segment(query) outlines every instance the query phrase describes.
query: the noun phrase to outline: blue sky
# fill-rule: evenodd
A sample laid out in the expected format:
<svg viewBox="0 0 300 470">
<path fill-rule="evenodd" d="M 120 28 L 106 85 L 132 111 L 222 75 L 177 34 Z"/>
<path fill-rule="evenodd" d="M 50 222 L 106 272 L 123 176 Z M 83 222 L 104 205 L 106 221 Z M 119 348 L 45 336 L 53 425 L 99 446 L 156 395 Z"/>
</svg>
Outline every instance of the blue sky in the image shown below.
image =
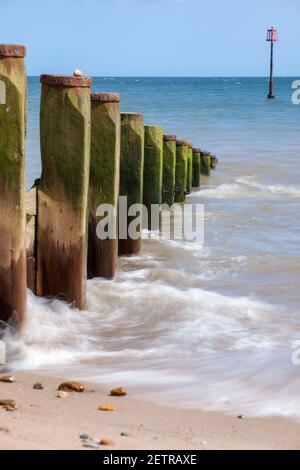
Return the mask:
<svg viewBox="0 0 300 470">
<path fill-rule="evenodd" d="M 276 46 L 276 74 L 283 76 L 300 76 L 300 0 L 107 0 L 0 0 L 0 43 L 23 43 L 28 47 L 27 66 L 29 75 L 38 75 L 42 73 L 71 73 L 75 67 L 81 68 L 85 74 L 103 76 L 259 76 L 268 74 L 269 49 L 265 39 L 267 27 L 274 26 L 279 29 L 280 41 Z"/>
</svg>

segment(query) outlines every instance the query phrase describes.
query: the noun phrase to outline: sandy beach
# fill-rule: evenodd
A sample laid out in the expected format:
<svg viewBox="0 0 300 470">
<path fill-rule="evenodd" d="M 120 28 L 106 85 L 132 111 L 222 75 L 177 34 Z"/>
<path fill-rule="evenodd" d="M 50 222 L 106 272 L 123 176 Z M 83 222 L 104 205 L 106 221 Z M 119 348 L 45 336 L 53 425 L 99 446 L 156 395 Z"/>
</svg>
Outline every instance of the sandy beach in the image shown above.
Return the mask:
<svg viewBox="0 0 300 470">
<path fill-rule="evenodd" d="M 108 389 L 87 383 L 85 393 L 68 393 L 66 398 L 57 398 L 57 388 L 64 380 L 60 378 L 53 378 L 27 373 L 17 373 L 13 384 L 0 383 L 0 400 L 5 399 L 16 400 L 19 409 L 13 412 L 0 409 L 0 450 L 92 450 L 94 447 L 99 450 L 203 450 L 267 449 L 300 449 L 300 423 L 278 418 L 256 419 L 240 419 L 216 413 L 171 408 L 141 401 L 130 399 L 130 389 L 126 397 L 110 397 Z M 110 447 L 94 445 L 103 439 L 113 440 L 115 446 Z M 100 405 L 115 405 L 116 411 L 98 411 Z M 43 391 L 33 389 L 33 385 L 38 382 L 44 385 Z M 89 435 L 94 441 L 81 440 L 82 435 Z"/>
</svg>

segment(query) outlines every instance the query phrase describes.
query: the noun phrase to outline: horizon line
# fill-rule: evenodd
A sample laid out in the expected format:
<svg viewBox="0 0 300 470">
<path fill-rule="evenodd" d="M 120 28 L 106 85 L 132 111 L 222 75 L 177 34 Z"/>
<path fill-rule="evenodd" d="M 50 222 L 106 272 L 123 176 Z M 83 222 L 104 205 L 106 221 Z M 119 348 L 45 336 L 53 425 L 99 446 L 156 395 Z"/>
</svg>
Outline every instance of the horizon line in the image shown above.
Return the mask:
<svg viewBox="0 0 300 470">
<path fill-rule="evenodd" d="M 226 79 L 230 78 L 234 79 L 235 78 L 248 78 L 246 79 L 255 78 L 264 78 L 268 80 L 270 76 L 264 75 L 232 75 L 228 76 L 224 75 L 198 76 L 190 75 L 186 76 L 182 75 L 174 76 L 167 76 L 161 75 L 163 76 L 155 75 L 152 76 L 148 75 L 91 75 L 87 74 L 86 77 L 89 76 L 93 78 L 148 78 L 153 79 L 158 78 L 158 79 L 162 78 L 169 79 L 184 78 L 182 79 L 193 78 L 197 79 L 202 78 L 226 78 Z M 300 78 L 300 72 L 299 75 L 285 75 L 287 76 L 279 75 L 274 77 L 275 79 L 286 78 Z M 42 74 L 38 75 L 27 75 L 28 78 L 39 78 Z M 66 73 L 66 76 L 73 76 L 71 75 Z M 65 75 L 64 73 L 59 75 Z"/>
</svg>

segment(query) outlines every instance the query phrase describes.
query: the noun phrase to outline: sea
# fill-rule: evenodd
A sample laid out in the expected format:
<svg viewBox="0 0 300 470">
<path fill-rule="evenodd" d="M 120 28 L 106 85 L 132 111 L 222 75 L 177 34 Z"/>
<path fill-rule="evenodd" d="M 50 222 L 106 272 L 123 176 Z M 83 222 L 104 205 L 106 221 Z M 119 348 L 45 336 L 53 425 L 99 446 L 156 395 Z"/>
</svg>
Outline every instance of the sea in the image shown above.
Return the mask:
<svg viewBox="0 0 300 470">
<path fill-rule="evenodd" d="M 199 188 L 187 197 L 187 202 L 205 205 L 205 245 L 194 242 L 161 240 L 159 236 L 144 241 L 140 256 L 120 259 L 117 278 L 111 282 L 98 278 L 87 282 L 87 310 L 77 311 L 61 301 L 41 299 L 28 292 L 28 315 L 22 334 L 6 333 L 10 367 L 16 371 L 33 371 L 111 386 L 125 386 L 133 397 L 178 407 L 220 411 L 255 416 L 277 415 L 300 419 L 300 134 L 300 107 L 292 103 L 292 82 L 300 77 L 275 78 L 276 100 L 267 100 L 268 78 L 126 78 L 94 77 L 93 90 L 120 92 L 122 111 L 144 113 L 146 123 L 163 125 L 166 133 L 191 141 L 194 146 L 210 151 L 218 157 L 219 163 L 210 178 L 203 177 Z M 38 77 L 30 77 L 29 82 L 29 125 L 27 139 L 27 186 L 28 190 L 41 172 L 39 137 L 40 86 Z"/>
</svg>

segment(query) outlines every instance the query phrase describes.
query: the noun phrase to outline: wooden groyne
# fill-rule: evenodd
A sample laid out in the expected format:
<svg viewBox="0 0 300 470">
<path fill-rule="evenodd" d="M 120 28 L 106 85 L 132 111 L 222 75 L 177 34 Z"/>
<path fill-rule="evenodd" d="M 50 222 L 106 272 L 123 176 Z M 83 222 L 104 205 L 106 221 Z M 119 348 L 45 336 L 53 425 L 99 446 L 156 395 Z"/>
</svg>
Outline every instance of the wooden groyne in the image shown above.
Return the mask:
<svg viewBox="0 0 300 470">
<path fill-rule="evenodd" d="M 176 164 L 175 187 L 175 203 L 182 203 L 185 201 L 187 185 L 188 151 L 188 145 L 186 141 L 180 140 L 176 140 Z"/>
<path fill-rule="evenodd" d="M 152 216 L 152 212 L 151 210 L 153 205 L 162 205 L 163 179 L 163 139 L 164 129 L 160 126 L 145 126 L 145 141 L 144 164 L 144 177 L 143 198 L 143 202 L 148 211 L 148 225 L 144 224 L 151 230 L 158 230 L 159 226 Z"/>
<path fill-rule="evenodd" d="M 136 255 L 141 251 L 142 221 L 152 230 L 159 230 L 159 220 L 152 220 L 151 213 L 153 204 L 162 209 L 164 204 L 184 203 L 187 194 L 200 187 L 202 173 L 208 176 L 217 163 L 216 157 L 193 146 L 187 140 L 176 140 L 176 136 L 164 134 L 163 126 L 145 125 L 142 113 L 120 113 L 120 96 L 116 93 L 91 93 L 92 79 L 82 76 L 41 75 L 41 86 L 40 130 L 42 173 L 29 192 L 25 193 L 25 149 L 27 85 L 24 61 L 25 46 L 0 45 L 0 283 L 0 322 L 21 325 L 26 313 L 26 286 L 39 296 L 64 300 L 74 307 L 84 310 L 86 303 L 86 278 L 104 277 L 110 279 L 116 275 L 118 256 Z M 129 211 L 125 227 L 118 227 L 118 211 L 123 211 L 122 198 L 126 198 L 126 207 Z M 101 237 L 107 219 L 112 222 L 110 227 L 115 236 L 106 240 Z M 132 209 L 143 205 L 148 209 L 148 220 L 143 220 L 143 210 L 137 215 Z M 134 237 L 130 235 L 132 224 L 137 229 Z"/>
<path fill-rule="evenodd" d="M 164 135 L 163 140 L 164 141 L 163 146 L 163 203 L 168 205 L 170 207 L 174 204 L 175 198 L 176 171 L 176 136 L 172 135 Z"/>
<path fill-rule="evenodd" d="M 37 226 L 37 275 L 36 292 L 38 296 L 60 298 L 82 310 L 85 306 L 86 296 L 88 199 L 91 133 L 91 100 L 90 89 L 92 82 L 90 78 L 43 75 L 41 79 L 42 89 L 40 118 L 42 173 L 38 189 Z"/>
<path fill-rule="evenodd" d="M 98 224 L 107 217 L 112 217 L 116 223 L 116 219 L 119 191 L 120 159 L 120 95 L 115 93 L 92 93 L 91 98 L 92 103 L 90 180 L 89 189 L 89 231 L 88 254 L 88 278 L 102 277 L 110 279 L 115 277 L 116 271 L 118 252 L 118 240 L 116 236 L 117 225 L 112 223 L 115 236 L 103 240 L 99 234 L 97 228 Z M 96 211 L 100 205 L 110 205 L 114 212 L 108 215 L 106 211 L 100 214 Z"/>
<path fill-rule="evenodd" d="M 201 183 L 201 150 L 196 148 L 193 148 L 192 153 L 193 151 L 193 170 L 192 183 L 193 187 L 197 188 L 200 187 Z"/>
<path fill-rule="evenodd" d="M 120 196 L 127 197 L 127 206 L 130 207 L 137 205 L 141 205 L 143 202 L 144 162 L 144 115 L 137 113 L 121 113 L 121 151 L 120 174 Z M 126 228 L 123 233 L 119 230 L 119 256 L 139 254 L 141 250 L 142 212 L 139 215 L 139 221 L 136 222 L 136 227 L 137 237 L 133 238 L 130 236 L 129 229 L 130 225 L 136 220 L 135 216 L 129 214 L 128 218 L 125 224 Z"/>
<path fill-rule="evenodd" d="M 24 46 L 0 45 L 0 81 L 2 85 L 3 100 L 0 106 L 0 320 L 5 322 L 11 321 L 18 325 L 24 320 L 26 305 L 26 270 L 25 247 L 25 154 L 26 102 L 27 88 L 24 60 L 27 51 Z"/>
</svg>

